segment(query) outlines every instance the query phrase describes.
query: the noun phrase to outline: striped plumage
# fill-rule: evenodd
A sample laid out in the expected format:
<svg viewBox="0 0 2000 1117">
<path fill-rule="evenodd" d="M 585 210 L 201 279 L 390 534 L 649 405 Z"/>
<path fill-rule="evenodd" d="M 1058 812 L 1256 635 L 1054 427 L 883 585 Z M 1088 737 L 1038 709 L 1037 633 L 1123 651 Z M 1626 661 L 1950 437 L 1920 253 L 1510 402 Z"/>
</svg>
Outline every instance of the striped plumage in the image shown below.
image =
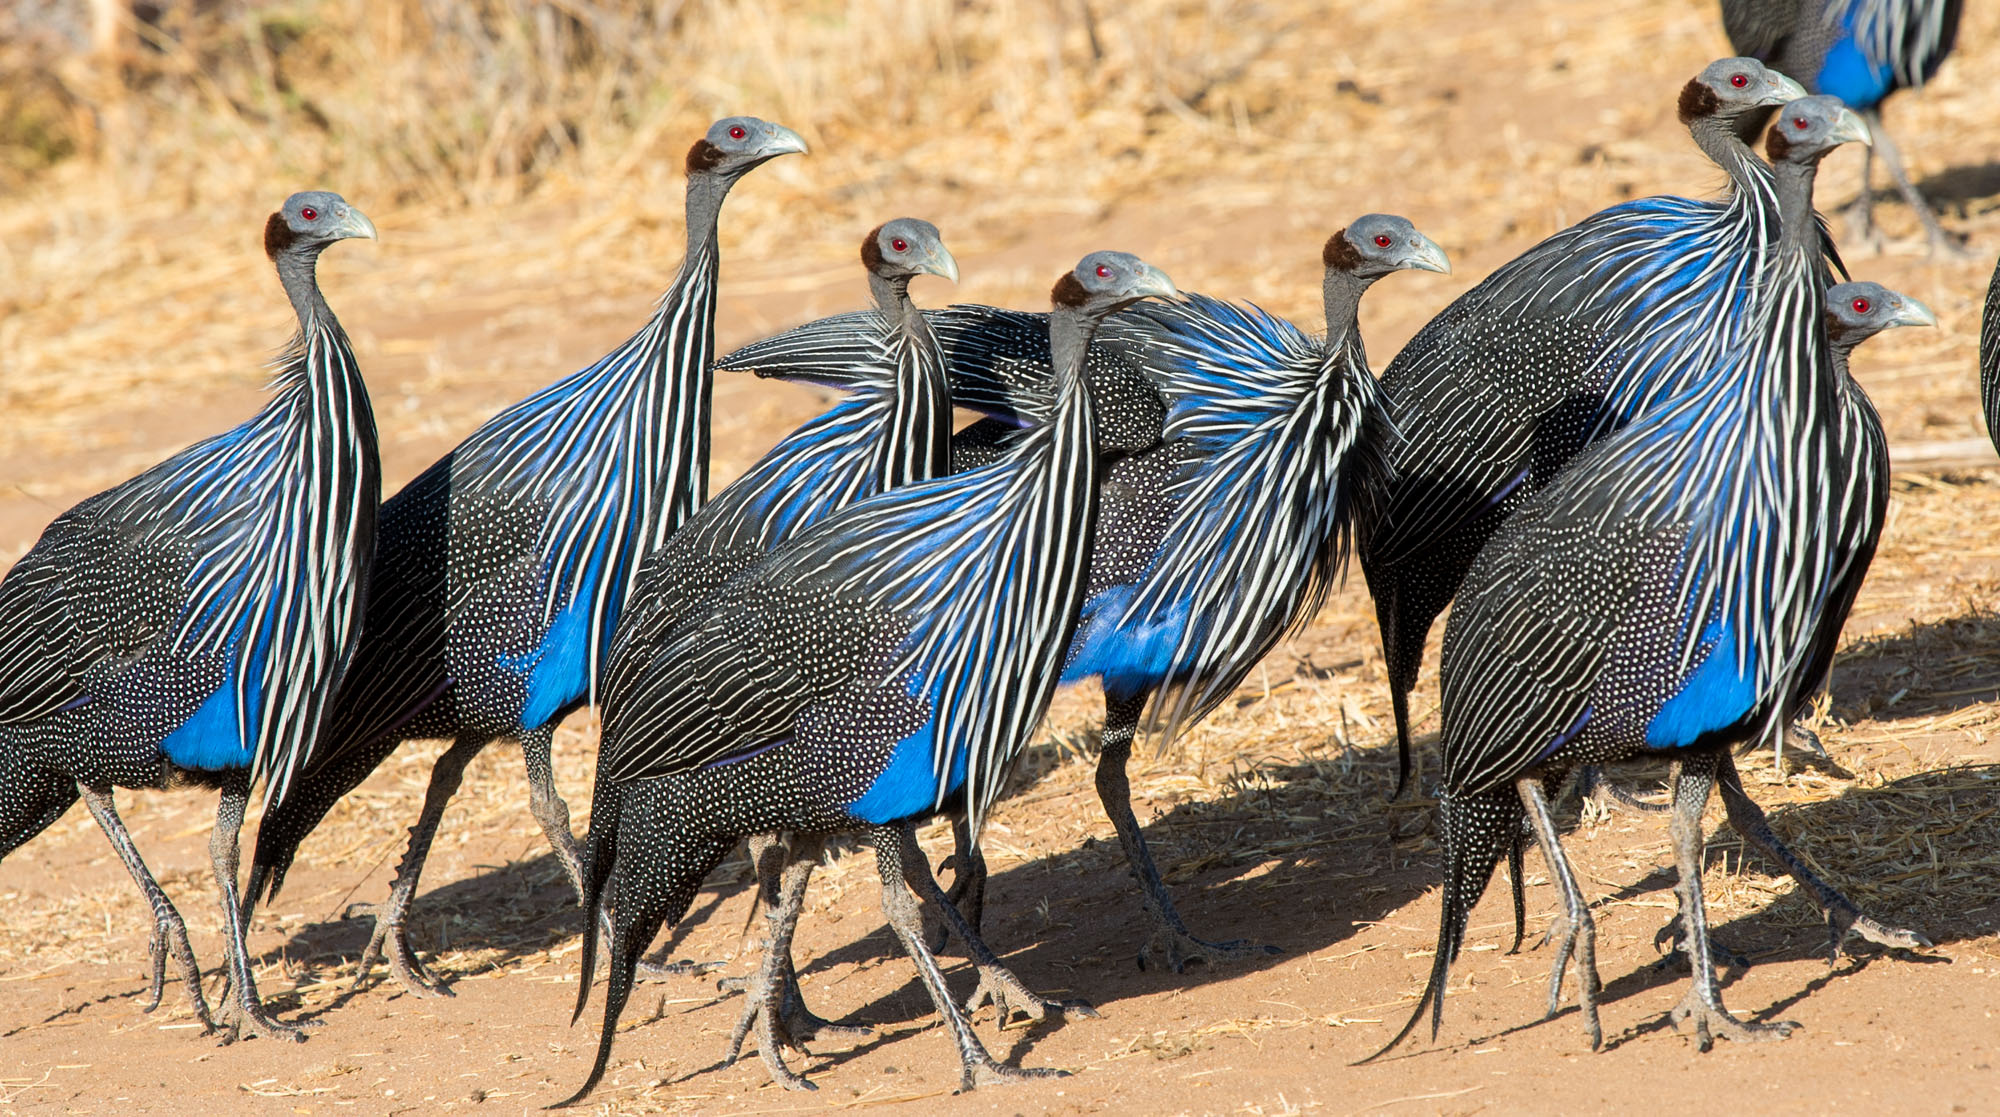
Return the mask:
<svg viewBox="0 0 2000 1117">
<path fill-rule="evenodd" d="M 1052 696 L 1086 588 L 1099 466 L 1092 407 L 1080 373 L 1090 333 L 1105 314 L 1137 298 L 1173 293 L 1164 276 L 1131 256 L 1097 252 L 1057 283 L 1049 333 L 1062 385 L 1051 419 L 995 465 L 888 491 L 837 512 L 788 540 L 689 615 L 668 644 L 606 694 L 595 803 L 617 803 L 617 815 L 595 806 L 585 856 L 586 910 L 594 910 L 610 880 L 610 981 L 598 1056 L 580 1099 L 602 1075 L 639 952 L 663 923 L 680 919 L 700 882 L 741 836 L 779 830 L 808 834 L 863 830 L 875 843 L 889 918 L 959 1042 L 965 1085 L 1004 1073 L 972 1036 L 921 941 L 913 900 L 903 885 L 901 823 L 962 806 L 977 827 Z M 585 929 L 583 973 L 591 973 L 598 938 L 594 926 Z"/>
<path fill-rule="evenodd" d="M 1694 966 L 1694 985 L 1672 1019 L 1692 1019 L 1702 1047 L 1717 1034 L 1736 1039 L 1772 1038 L 1791 1025 L 1743 1025 L 1725 1012 L 1716 988 L 1701 892 L 1701 812 L 1714 781 L 1735 782 L 1729 749 L 1785 723 L 1837 585 L 1836 524 L 1845 474 L 1875 465 L 1855 458 L 1840 434 L 1839 376 L 1828 346 L 1819 240 L 1811 208 L 1812 178 L 1820 157 L 1843 141 L 1867 136 L 1859 118 L 1826 97 L 1786 105 L 1770 137 L 1783 234 L 1760 274 L 1744 341 L 1678 394 L 1586 453 L 1496 531 L 1472 568 L 1447 625 L 1444 656 L 1443 775 L 1437 819 L 1446 861 L 1443 913 L 1430 981 L 1400 1041 L 1431 1007 L 1435 1036 L 1447 971 L 1463 940 L 1467 917 L 1528 812 L 1566 906 L 1551 984 L 1553 1001 L 1572 953 L 1579 963 L 1585 1022 L 1595 1046 L 1602 1038 L 1595 1010 L 1594 928 L 1549 819 L 1543 791 L 1576 765 L 1664 753 L 1675 760 L 1674 835 L 1680 874 L 1681 938 Z"/>
<path fill-rule="evenodd" d="M 1900 89 L 1919 89 L 1934 76 L 1954 47 L 1962 10 L 1962 0 L 1721 0 L 1724 24 L 1734 49 L 1765 62 L 1805 85 L 1811 92 L 1836 96 L 1863 116 L 1901 194 L 1917 213 L 1933 250 L 1961 251 L 1940 227 L 1928 205 L 1911 182 L 1881 121 L 1880 105 Z M 1865 159 L 1861 190 L 1854 204 L 1852 236 L 1873 237 L 1872 151 Z"/>
<path fill-rule="evenodd" d="M 1197 296 L 1178 304 L 1141 306 L 1106 326 L 1102 345 L 1148 371 L 1169 402 L 1162 445 L 1115 463 L 1106 477 L 1090 590 L 1062 681 L 1100 680 L 1107 701 L 1096 783 L 1140 886 L 1152 930 L 1139 955 L 1142 966 L 1158 952 L 1175 972 L 1194 959 L 1212 963 L 1261 955 L 1266 949 L 1247 942 L 1205 943 L 1189 933 L 1166 891 L 1132 811 L 1125 768 L 1148 701 L 1165 738 L 1204 716 L 1231 693 L 1281 638 L 1314 615 L 1340 570 L 1355 509 L 1378 494 L 1386 478 L 1381 456 L 1391 443 L 1358 329 L 1358 301 L 1374 280 L 1401 269 L 1449 270 L 1443 252 L 1401 217 L 1370 214 L 1330 237 L 1323 252 L 1326 337 L 1318 340 L 1263 312 Z"/>
<path fill-rule="evenodd" d="M 647 560 L 616 637 L 604 685 L 606 693 L 620 693 L 632 685 L 682 622 L 728 582 L 794 533 L 867 496 L 948 472 L 952 414 L 943 358 L 933 334 L 908 297 L 909 282 L 918 273 L 957 279 L 957 265 L 930 223 L 900 218 L 871 231 L 863 241 L 862 257 L 876 305 L 859 337 L 872 349 L 880 375 L 844 383 L 848 396 L 785 438 L 736 481 L 708 503 Z M 618 785 L 602 786 L 592 811 L 617 815 Z M 808 859 L 784 883 L 803 892 L 811 871 Z M 765 1059 L 781 1077 L 786 1071 L 771 1044 L 761 1043 Z M 768 1008 L 760 991 L 753 991 L 747 1013 Z"/>
<path fill-rule="evenodd" d="M 1728 174 L 1732 191 L 1722 202 L 1660 196 L 1613 206 L 1549 238 L 1498 270 L 1439 314 L 1394 359 L 1380 381 L 1391 418 L 1404 437 L 1393 458 L 1393 486 L 1377 511 L 1358 525 L 1357 549 L 1377 610 L 1399 741 L 1399 790 L 1409 770 L 1409 693 L 1415 684 L 1427 635 L 1488 536 L 1587 445 L 1624 425 L 1726 353 L 1744 334 L 1754 283 L 1777 232 L 1770 173 L 1742 137 L 1775 106 L 1800 94 L 1796 84 L 1745 58 L 1713 62 L 1683 88 L 1677 106 L 1698 147 Z"/>
<path fill-rule="evenodd" d="M 706 490 L 719 211 L 734 181 L 772 157 L 805 149 L 795 133 L 750 117 L 718 121 L 687 155 L 687 250 L 680 271 L 647 324 L 611 354 L 501 412 L 400 492 L 382 510 L 382 540 L 364 638 L 332 718 L 301 778 L 301 793 L 261 824 L 250 895 L 275 895 L 300 843 L 337 799 L 356 786 L 405 739 L 449 738 L 455 743 L 435 765 L 424 804 L 361 969 L 382 949 L 399 981 L 416 993 L 445 991 L 416 960 L 407 942 L 406 917 L 439 818 L 472 756 L 497 737 L 519 739 L 527 762 L 534 813 L 574 881 L 578 859 L 565 805 L 554 789 L 548 754 L 554 725 L 590 698 L 643 559 L 703 503 Z"/>
<path fill-rule="evenodd" d="M 1164 440 L 1112 464 L 1103 483 L 1089 594 L 1062 681 L 1101 680 L 1108 704 L 1096 783 L 1138 879 L 1153 929 L 1140 954 L 1142 966 L 1158 952 L 1176 973 L 1192 960 L 1218 961 L 1261 955 L 1266 949 L 1246 942 L 1206 943 L 1189 934 L 1164 887 L 1131 809 L 1125 766 L 1148 701 L 1164 694 L 1155 718 L 1169 729 L 1198 719 L 1230 693 L 1281 637 L 1317 610 L 1343 556 L 1352 507 L 1380 486 L 1378 455 L 1387 443 L 1356 320 L 1359 296 L 1373 280 L 1400 268 L 1446 269 L 1443 253 L 1402 219 L 1370 214 L 1329 239 L 1325 256 L 1326 340 L 1314 340 L 1281 319 L 1197 295 L 1182 303 L 1142 306 L 1107 322 L 1091 352 L 1103 369 L 1139 369 L 1167 398 Z M 997 414 L 968 431 L 1005 430 L 1005 418 L 1036 416 L 1045 376 L 982 308 L 950 308 L 961 315 L 947 334 L 956 403 Z M 859 373 L 863 363 L 824 331 L 793 331 L 728 358 L 763 374 L 839 380 Z M 963 827 L 956 859 L 976 925 L 983 869 Z M 815 374 L 791 353 L 838 354 Z M 967 457 L 962 434 L 954 457 Z"/>
<path fill-rule="evenodd" d="M 1996 263 L 1983 309 L 1980 346 L 1980 382 L 1982 402 L 1990 438 L 2000 451 L 2000 261 Z"/>
<path fill-rule="evenodd" d="M 57 519 L 0 583 L 0 747 L 5 771 L 29 796 L 0 810 L 9 850 L 57 817 L 79 788 L 155 912 L 150 1009 L 158 1004 L 167 954 L 173 954 L 198 1017 L 212 1028 L 183 923 L 144 865 L 113 809 L 111 788 L 200 783 L 223 793 L 211 849 L 226 916 L 232 1025 L 258 1034 L 302 1038 L 301 1031 L 266 1014 L 255 992 L 237 889 L 237 837 L 251 787 L 261 779 L 267 806 L 282 806 L 350 657 L 373 552 L 380 490 L 376 430 L 367 394 L 346 336 L 319 292 L 315 273 L 319 252 L 338 239 L 375 236 L 372 224 L 333 193 L 294 194 L 265 224 L 265 246 L 297 315 L 298 332 L 278 359 L 273 397 L 255 417 L 75 506 Z"/>
</svg>

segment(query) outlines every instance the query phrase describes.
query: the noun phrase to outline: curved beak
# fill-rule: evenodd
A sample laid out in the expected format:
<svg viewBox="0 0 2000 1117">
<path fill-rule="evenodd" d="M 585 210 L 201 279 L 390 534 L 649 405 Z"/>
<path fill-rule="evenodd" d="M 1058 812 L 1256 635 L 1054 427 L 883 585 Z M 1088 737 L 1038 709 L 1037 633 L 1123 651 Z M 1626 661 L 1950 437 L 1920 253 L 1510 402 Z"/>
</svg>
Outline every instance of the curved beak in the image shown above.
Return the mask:
<svg viewBox="0 0 2000 1117">
<path fill-rule="evenodd" d="M 1143 264 L 1144 269 L 1131 289 L 1135 297 L 1155 297 L 1169 299 L 1179 298 L 1180 293 L 1169 276 L 1158 268 L 1150 264 Z"/>
<path fill-rule="evenodd" d="M 371 220 L 359 210 L 350 206 L 341 214 L 339 222 L 334 231 L 342 238 L 355 238 L 378 239 L 377 231 Z"/>
<path fill-rule="evenodd" d="M 1850 109 L 1843 107 L 1837 117 L 1832 137 L 1842 143 L 1857 143 L 1872 147 L 1872 134 L 1868 126 L 1861 116 Z"/>
<path fill-rule="evenodd" d="M 1452 270 L 1448 256 L 1440 246 L 1421 233 L 1415 234 L 1405 258 L 1406 267 L 1450 275 Z"/>
<path fill-rule="evenodd" d="M 1763 105 L 1782 105 L 1809 95 L 1809 91 L 1798 82 L 1786 75 L 1775 70 L 1768 70 L 1767 94 L 1759 103 Z"/>
<path fill-rule="evenodd" d="M 809 150 L 804 140 L 795 132 L 781 125 L 770 124 L 770 131 L 761 147 L 761 156 L 766 159 L 788 154 L 804 154 Z"/>
<path fill-rule="evenodd" d="M 1916 326 L 1936 327 L 1938 321 L 1933 311 L 1922 302 L 1913 298 L 1901 297 L 1899 309 L 1890 324 L 1895 327 Z"/>
<path fill-rule="evenodd" d="M 942 277 L 955 284 L 959 281 L 959 269 L 955 259 L 948 249 L 940 243 L 928 254 L 922 266 L 924 272 Z"/>
</svg>

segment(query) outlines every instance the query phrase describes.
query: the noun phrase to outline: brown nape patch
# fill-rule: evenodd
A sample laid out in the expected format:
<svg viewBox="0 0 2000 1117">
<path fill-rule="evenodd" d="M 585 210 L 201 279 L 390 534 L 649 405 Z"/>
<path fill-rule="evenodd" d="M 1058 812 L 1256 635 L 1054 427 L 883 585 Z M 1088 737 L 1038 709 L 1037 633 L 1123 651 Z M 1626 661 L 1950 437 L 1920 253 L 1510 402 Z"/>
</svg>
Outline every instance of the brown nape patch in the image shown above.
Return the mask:
<svg viewBox="0 0 2000 1117">
<path fill-rule="evenodd" d="M 1784 120 L 1782 118 L 1770 128 L 1766 136 L 1766 153 L 1769 161 L 1775 163 L 1786 161 L 1793 144 L 1783 131 Z"/>
<path fill-rule="evenodd" d="M 1051 295 L 1051 301 L 1055 306 L 1073 308 L 1081 307 L 1088 301 L 1089 293 L 1072 271 L 1064 274 L 1054 285 Z"/>
<path fill-rule="evenodd" d="M 880 237 L 887 223 L 876 227 L 867 234 L 861 246 L 861 258 L 864 265 L 871 273 L 879 272 L 884 262 L 879 243 Z"/>
<path fill-rule="evenodd" d="M 273 258 L 291 246 L 296 239 L 296 235 L 289 226 L 282 213 L 273 212 L 267 220 L 264 232 L 264 247 L 267 257 Z"/>
<path fill-rule="evenodd" d="M 1678 116 L 1682 124 L 1688 124 L 1697 119 L 1712 116 L 1721 107 L 1721 99 L 1714 91 L 1698 79 L 1692 79 L 1683 87 L 1678 100 Z"/>
<path fill-rule="evenodd" d="M 1324 247 L 1322 257 L 1324 266 L 1328 269 L 1352 272 L 1358 269 L 1362 262 L 1362 256 L 1347 237 L 1345 227 L 1330 237 Z"/>
<path fill-rule="evenodd" d="M 691 176 L 712 171 L 721 165 L 726 159 L 726 153 L 720 148 L 704 138 L 696 142 L 689 150 L 686 161 L 686 173 Z"/>
</svg>

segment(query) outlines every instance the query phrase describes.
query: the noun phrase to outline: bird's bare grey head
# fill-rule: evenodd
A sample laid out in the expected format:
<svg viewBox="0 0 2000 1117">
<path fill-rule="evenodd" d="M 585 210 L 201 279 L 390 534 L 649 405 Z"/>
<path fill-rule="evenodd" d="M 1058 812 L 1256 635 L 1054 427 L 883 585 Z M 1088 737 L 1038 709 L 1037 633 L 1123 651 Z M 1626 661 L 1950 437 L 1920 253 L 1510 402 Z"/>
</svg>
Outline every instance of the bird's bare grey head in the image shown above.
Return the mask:
<svg viewBox="0 0 2000 1117">
<path fill-rule="evenodd" d="M 1937 320 L 1934 313 L 1922 302 L 1873 282 L 1857 281 L 1831 286 L 1826 293 L 1826 315 L 1830 341 L 1839 348 L 1848 349 L 1887 329 L 1914 326 L 1936 326 Z"/>
<path fill-rule="evenodd" d="M 1808 164 L 1816 161 L 1843 144 L 1851 142 L 1870 144 L 1872 139 L 1866 122 L 1837 98 L 1829 95 L 1817 95 L 1797 99 L 1788 103 L 1779 111 L 1766 135 L 1766 154 L 1772 163 Z"/>
<path fill-rule="evenodd" d="M 1678 104 L 1679 117 L 1685 125 L 1707 117 L 1730 119 L 1746 113 L 1778 106 L 1806 95 L 1806 90 L 1794 80 L 1754 59 L 1737 57 L 1721 59 L 1711 63 L 1684 86 Z"/>
<path fill-rule="evenodd" d="M 1369 214 L 1361 217 L 1329 238 L 1323 250 L 1323 263 L 1329 271 L 1337 271 L 1365 280 L 1372 280 L 1399 270 L 1415 269 L 1450 274 L 1451 268 L 1447 255 L 1435 242 L 1417 230 L 1408 219 L 1395 215 Z"/>
<path fill-rule="evenodd" d="M 1146 297 L 1174 298 L 1179 294 L 1170 278 L 1163 272 L 1132 254 L 1112 251 L 1098 251 L 1085 256 L 1073 270 L 1060 278 L 1055 285 L 1051 296 L 1054 307 L 1098 315 L 1108 314 Z"/>
<path fill-rule="evenodd" d="M 701 140 L 697 140 L 687 155 L 686 170 L 690 177 L 707 175 L 732 180 L 771 159 L 785 154 L 804 153 L 808 150 L 802 138 L 788 128 L 750 116 L 733 116 L 716 121 Z"/>
<path fill-rule="evenodd" d="M 929 222 L 911 218 L 898 218 L 877 227 L 868 234 L 862 245 L 862 260 L 872 274 L 885 279 L 904 279 L 923 274 L 936 275 L 956 283 L 959 274 L 955 259 L 945 247 L 938 229 Z"/>
<path fill-rule="evenodd" d="M 267 255 L 274 259 L 283 254 L 304 251 L 313 253 L 338 240 L 360 237 L 373 239 L 378 235 L 371 221 L 337 194 L 329 191 L 305 191 L 290 196 L 281 208 L 267 219 L 264 241 Z"/>
</svg>

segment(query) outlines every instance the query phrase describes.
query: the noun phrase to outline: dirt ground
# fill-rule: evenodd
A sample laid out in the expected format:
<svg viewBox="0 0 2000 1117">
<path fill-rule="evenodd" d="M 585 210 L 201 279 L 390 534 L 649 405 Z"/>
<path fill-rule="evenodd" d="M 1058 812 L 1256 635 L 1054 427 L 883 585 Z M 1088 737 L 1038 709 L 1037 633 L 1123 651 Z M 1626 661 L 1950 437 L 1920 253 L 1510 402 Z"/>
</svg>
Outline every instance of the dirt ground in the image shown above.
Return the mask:
<svg viewBox="0 0 2000 1117">
<path fill-rule="evenodd" d="M 1578 817 L 1567 842 L 1597 915 L 1607 1051 L 1591 1053 L 1570 994 L 1555 1019 L 1542 1021 L 1549 950 L 1513 952 L 1503 877 L 1476 913 L 1435 1044 L 1424 1031 L 1388 1060 L 1357 1068 L 1406 1018 L 1428 970 L 1439 908 L 1427 803 L 1388 804 L 1395 754 L 1372 614 L 1357 575 L 1303 636 L 1285 646 L 1174 755 L 1134 762 L 1135 805 L 1184 915 L 1199 935 L 1266 941 L 1283 952 L 1254 964 L 1174 974 L 1135 966 L 1144 917 L 1091 785 L 1094 695 L 1064 696 L 989 829 L 988 940 L 1033 988 L 1092 1001 L 1102 1018 L 1000 1030 L 987 1009 L 977 1027 L 996 1056 L 1071 1076 L 953 1095 L 957 1062 L 915 974 L 883 924 L 870 859 L 838 856 L 817 877 L 797 945 L 807 998 L 823 1015 L 871 1024 L 871 1039 L 826 1042 L 801 1061 L 817 1093 L 778 1090 L 755 1057 L 717 1065 L 741 999 L 717 994 L 714 975 L 648 984 L 633 998 L 595 1112 L 785 1113 L 892 1106 L 921 1113 L 1467 1113 L 1655 1111 L 1669 1104 L 1778 1112 L 2000 1112 L 2000 624 L 2000 458 L 1989 468 L 1899 473 L 1889 530 L 1853 619 L 1820 730 L 1833 762 L 1744 758 L 1745 780 L 1798 851 L 1878 918 L 1922 930 L 1937 947 L 1897 953 L 1862 944 L 1830 971 L 1811 905 L 1712 816 L 1707 888 L 1718 939 L 1754 960 L 1724 990 L 1739 1015 L 1803 1025 L 1788 1041 L 1698 1052 L 1665 1021 L 1687 979 L 1660 963 L 1653 934 L 1674 908 L 1665 822 L 1628 811 Z M 408 746 L 332 816 L 252 935 L 263 992 L 285 1016 L 321 1024 L 304 1045 L 201 1038 L 176 983 L 158 1012 L 142 1015 L 148 919 L 121 865 L 81 809 L 0 864 L 0 1113 L 529 1112 L 568 1094 L 588 1070 L 601 1000 L 572 1028 L 580 918 L 530 816 L 519 758 L 500 746 L 478 759 L 445 822 L 416 906 L 416 941 L 457 995 L 421 1000 L 384 981 L 350 989 L 368 927 L 347 906 L 383 897 L 437 747 Z M 1709 6 L 1535 2 L 1498 27 L 1483 4 L 1438 0 L 1411 25 L 1288 26 L 1306 54 L 1385 53 L 1378 83 L 1313 88 L 1354 130 L 1337 158 L 1301 150 L 1294 166 L 1251 175 L 1229 165 L 1076 205 L 1041 184 L 1010 204 L 934 185 L 869 204 L 937 220 L 965 271 L 961 288 L 921 281 L 917 298 L 1036 306 L 1062 267 L 1099 246 L 1137 250 L 1189 288 L 1252 299 L 1309 323 L 1318 299 L 1316 244 L 1348 215 L 1405 212 L 1454 255 L 1454 277 L 1394 277 L 1369 296 L 1362 319 L 1378 367 L 1447 300 L 1544 235 L 1622 197 L 1717 186 L 1671 114 L 1679 83 L 1726 47 Z M 404 481 L 504 403 L 607 350 L 642 320 L 679 254 L 678 185 L 653 220 L 594 218 L 585 194 L 448 217 L 378 212 L 383 241 L 330 252 L 322 281 L 358 346 L 381 419 L 388 482 Z M 259 359 L 283 340 L 283 305 L 247 234 L 217 245 L 176 283 L 146 271 L 164 339 L 108 375 L 29 393 L 0 382 L 0 557 L 11 562 L 59 510 L 256 407 Z M 1967 263 L 1925 257 L 1910 213 L 1884 189 L 1885 252 L 1848 247 L 1853 272 L 1926 300 L 1942 325 L 1873 341 L 1854 362 L 1899 450 L 1977 439 L 1976 318 L 2000 235 L 2000 13 L 1970 4 L 1958 54 L 1931 89 L 1893 104 L 1889 119 L 1919 179 L 1975 253 Z M 869 224 L 774 227 L 771 199 L 843 185 L 798 159 L 747 180 L 728 213 L 719 337 L 725 347 L 862 300 L 851 244 Z M 214 802 L 198 793 L 120 793 L 133 837 L 187 919 L 213 990 L 223 942 L 206 852 Z M 718 485 L 815 409 L 816 396 L 791 386 L 724 378 L 715 392 Z M 746 865 L 727 863 L 663 950 L 746 973 L 757 954 Z M 0 348 L 49 358 L 115 334 L 46 298 L 0 322 Z M 583 826 L 596 723 L 580 715 L 557 738 L 558 776 Z M 1529 940 L 1548 925 L 1557 901 L 1535 856 L 1528 864 Z M 1821 174 L 1824 209 L 1852 198 L 1860 159 L 1844 151 Z M 12 261 L 71 234 L 16 219 Z M 1425 739 L 1436 730 L 1434 672 L 1416 694 Z M 504 267 L 480 255 L 500 237 L 512 247 Z M 951 958 L 954 989 L 970 991 L 970 969 Z M 1628 784 L 1656 788 L 1660 771 L 1633 770 Z"/>
</svg>

